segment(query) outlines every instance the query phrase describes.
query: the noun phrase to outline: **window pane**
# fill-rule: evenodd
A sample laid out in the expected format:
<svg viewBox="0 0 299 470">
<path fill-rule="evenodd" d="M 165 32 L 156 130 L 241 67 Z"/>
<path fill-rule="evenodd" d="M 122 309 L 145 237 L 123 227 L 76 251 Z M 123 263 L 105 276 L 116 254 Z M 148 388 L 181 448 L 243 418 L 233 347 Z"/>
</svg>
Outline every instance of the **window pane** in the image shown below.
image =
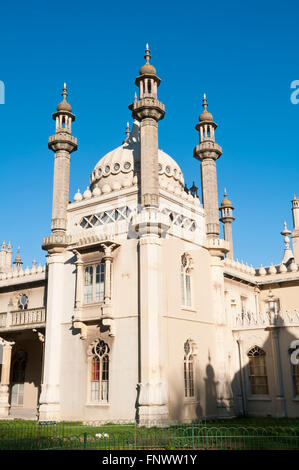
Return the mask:
<svg viewBox="0 0 299 470">
<path fill-rule="evenodd" d="M 84 292 L 84 303 L 88 303 L 92 302 L 93 298 L 92 292 L 93 286 L 93 267 L 91 266 L 89 266 L 85 268 L 85 273 Z"/>
<path fill-rule="evenodd" d="M 96 272 L 96 284 L 95 301 L 103 301 L 104 299 L 104 264 L 102 263 L 99 265 L 97 265 Z"/>
<path fill-rule="evenodd" d="M 183 272 L 181 274 L 181 299 L 182 305 L 185 305 L 185 276 Z"/>
<path fill-rule="evenodd" d="M 186 306 L 190 307 L 191 305 L 191 279 L 189 274 L 187 274 L 185 275 L 186 285 Z"/>
</svg>

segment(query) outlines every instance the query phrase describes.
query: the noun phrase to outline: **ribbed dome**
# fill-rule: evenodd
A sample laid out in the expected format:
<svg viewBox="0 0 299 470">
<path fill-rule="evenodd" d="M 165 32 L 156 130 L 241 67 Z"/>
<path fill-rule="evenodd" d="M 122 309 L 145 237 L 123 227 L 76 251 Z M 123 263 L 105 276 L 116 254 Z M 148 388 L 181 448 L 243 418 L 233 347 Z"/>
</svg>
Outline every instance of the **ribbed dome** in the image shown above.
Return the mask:
<svg viewBox="0 0 299 470">
<path fill-rule="evenodd" d="M 139 181 L 140 163 L 140 143 L 139 122 L 135 121 L 131 132 L 128 138 L 124 141 L 122 145 L 113 150 L 104 156 L 96 165 L 91 175 L 91 188 L 92 192 L 96 188 L 100 188 L 103 193 L 131 186 Z M 184 178 L 181 170 L 177 163 L 167 154 L 159 149 L 158 152 L 159 176 L 159 180 L 161 188 L 167 188 L 170 184 L 173 190 L 182 190 L 184 186 Z"/>
</svg>

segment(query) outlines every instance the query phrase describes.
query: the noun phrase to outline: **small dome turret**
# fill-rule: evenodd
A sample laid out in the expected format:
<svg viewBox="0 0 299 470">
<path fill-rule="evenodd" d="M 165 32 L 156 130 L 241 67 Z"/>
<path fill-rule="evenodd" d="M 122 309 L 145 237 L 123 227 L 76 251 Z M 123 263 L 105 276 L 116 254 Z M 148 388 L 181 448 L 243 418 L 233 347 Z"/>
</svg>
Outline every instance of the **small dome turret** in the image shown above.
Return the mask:
<svg viewBox="0 0 299 470">
<path fill-rule="evenodd" d="M 231 201 L 227 198 L 227 194 L 226 189 L 224 193 L 224 198 L 222 202 L 221 203 L 221 207 L 232 207 L 232 205 Z"/>
<path fill-rule="evenodd" d="M 66 97 L 68 96 L 66 85 L 66 83 L 64 83 L 63 94 L 62 92 L 63 99 L 57 106 L 57 111 L 63 111 L 72 112 L 72 108 L 70 104 L 66 101 Z"/>
<path fill-rule="evenodd" d="M 146 64 L 143 65 L 140 69 L 140 75 L 145 75 L 149 74 L 152 75 L 156 75 L 156 71 L 155 67 L 151 64 L 150 65 L 149 60 L 151 57 L 150 52 L 148 44 L 146 44 L 145 56 L 144 57 L 146 60 Z"/>
<path fill-rule="evenodd" d="M 200 114 L 199 119 L 200 122 L 207 121 L 213 121 L 213 117 L 211 113 L 207 111 L 207 105 L 208 107 L 206 96 L 206 94 L 204 94 L 203 102 L 202 106 L 204 107 L 204 111 Z"/>
</svg>

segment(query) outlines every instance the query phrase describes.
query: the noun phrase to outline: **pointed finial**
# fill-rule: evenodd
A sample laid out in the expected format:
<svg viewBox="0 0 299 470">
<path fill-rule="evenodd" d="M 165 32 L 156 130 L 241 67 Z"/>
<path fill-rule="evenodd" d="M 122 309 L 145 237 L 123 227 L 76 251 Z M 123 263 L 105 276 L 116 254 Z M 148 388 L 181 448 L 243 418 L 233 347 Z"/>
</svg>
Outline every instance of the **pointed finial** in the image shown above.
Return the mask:
<svg viewBox="0 0 299 470">
<path fill-rule="evenodd" d="M 137 102 L 137 94 L 135 90 L 134 101 L 135 102 Z"/>
<path fill-rule="evenodd" d="M 64 83 L 63 92 L 62 91 L 63 100 L 66 101 L 66 97 L 68 96 L 67 90 L 66 83 Z"/>
<path fill-rule="evenodd" d="M 146 45 L 145 54 L 144 58 L 146 59 L 146 63 L 149 63 L 149 59 L 151 58 L 150 51 L 148 43 Z"/>
<path fill-rule="evenodd" d="M 227 192 L 225 187 L 224 190 L 224 197 L 227 197 Z"/>
<path fill-rule="evenodd" d="M 207 109 L 208 104 L 207 103 L 206 95 L 204 92 L 203 99 L 203 103 L 202 105 L 204 109 L 205 112 Z"/>
</svg>

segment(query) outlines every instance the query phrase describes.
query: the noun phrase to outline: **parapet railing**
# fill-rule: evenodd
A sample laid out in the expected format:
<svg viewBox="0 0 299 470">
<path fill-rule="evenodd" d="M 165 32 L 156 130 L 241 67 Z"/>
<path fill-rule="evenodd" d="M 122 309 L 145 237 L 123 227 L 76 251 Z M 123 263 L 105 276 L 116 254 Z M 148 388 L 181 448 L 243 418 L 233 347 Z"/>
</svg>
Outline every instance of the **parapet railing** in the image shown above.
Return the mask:
<svg viewBox="0 0 299 470">
<path fill-rule="evenodd" d="M 299 326 L 299 312 L 296 308 L 293 311 L 287 310 L 284 312 L 257 312 L 257 313 L 249 311 L 238 312 L 233 319 L 233 328 L 264 328 L 268 326 Z"/>
<path fill-rule="evenodd" d="M 45 323 L 46 319 L 46 311 L 44 306 L 39 308 L 34 308 L 23 310 L 17 310 L 9 312 L 0 313 L 0 328 L 9 328 L 13 327 L 31 325 Z"/>
</svg>

